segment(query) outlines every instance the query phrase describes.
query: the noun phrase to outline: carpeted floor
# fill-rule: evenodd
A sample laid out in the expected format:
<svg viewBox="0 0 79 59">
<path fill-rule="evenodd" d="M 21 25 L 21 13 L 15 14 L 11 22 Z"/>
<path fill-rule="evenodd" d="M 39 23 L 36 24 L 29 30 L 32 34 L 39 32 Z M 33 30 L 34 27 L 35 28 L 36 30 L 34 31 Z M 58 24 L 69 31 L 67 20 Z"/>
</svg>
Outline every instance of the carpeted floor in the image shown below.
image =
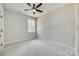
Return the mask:
<svg viewBox="0 0 79 59">
<path fill-rule="evenodd" d="M 66 48 L 55 44 L 51 45 L 44 41 L 37 39 L 33 40 L 31 40 L 17 43 L 5 46 L 3 50 L 0 55 L 3 56 L 70 56 L 74 55 L 74 52 L 68 49 L 66 49 Z"/>
</svg>

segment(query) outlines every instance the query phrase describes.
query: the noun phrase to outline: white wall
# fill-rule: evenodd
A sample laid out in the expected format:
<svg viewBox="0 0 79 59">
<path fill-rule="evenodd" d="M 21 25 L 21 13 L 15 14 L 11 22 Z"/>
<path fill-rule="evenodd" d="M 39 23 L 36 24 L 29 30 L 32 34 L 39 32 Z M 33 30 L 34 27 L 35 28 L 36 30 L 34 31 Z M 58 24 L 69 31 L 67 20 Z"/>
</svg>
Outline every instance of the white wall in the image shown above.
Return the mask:
<svg viewBox="0 0 79 59">
<path fill-rule="evenodd" d="M 27 23 L 28 19 L 29 18 L 35 19 L 33 18 L 28 16 L 20 13 L 21 12 L 18 12 L 14 11 L 16 12 L 9 10 L 5 9 L 5 41 L 9 42 L 21 40 L 26 40 L 35 38 L 35 33 L 29 33 L 28 30 L 28 21 Z"/>
<path fill-rule="evenodd" d="M 38 18 L 38 23 L 37 28 L 38 26 L 37 30 L 38 28 L 38 37 L 44 39 L 49 40 L 47 41 L 51 42 L 55 41 L 70 47 L 74 47 L 75 43 L 75 36 L 74 38 L 75 34 L 74 36 L 75 26 L 74 27 L 75 23 L 73 22 L 75 22 L 74 17 L 74 5 L 72 4 L 68 4 L 70 5 L 67 5 L 54 11 L 49 13 L 46 15 Z"/>
<path fill-rule="evenodd" d="M 78 56 L 79 54 L 79 4 L 76 5 L 78 5 L 78 9 L 77 11 L 78 13 L 77 12 L 78 18 Z"/>
</svg>

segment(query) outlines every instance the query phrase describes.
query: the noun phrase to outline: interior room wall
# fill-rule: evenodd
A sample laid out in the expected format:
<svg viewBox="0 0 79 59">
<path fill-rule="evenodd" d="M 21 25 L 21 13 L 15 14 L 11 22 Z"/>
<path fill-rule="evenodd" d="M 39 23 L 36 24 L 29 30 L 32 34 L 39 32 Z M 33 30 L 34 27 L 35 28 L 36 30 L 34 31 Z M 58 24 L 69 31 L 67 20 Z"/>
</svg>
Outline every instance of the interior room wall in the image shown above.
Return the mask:
<svg viewBox="0 0 79 59">
<path fill-rule="evenodd" d="M 75 30 L 75 26 L 74 13 L 74 4 L 69 4 L 65 6 L 55 10 L 43 16 L 38 18 L 37 24 L 38 38 L 44 40 L 48 40 L 49 43 L 53 43 L 54 41 L 67 46 L 70 47 L 74 48 L 75 46 L 75 32 L 74 34 Z"/>
<path fill-rule="evenodd" d="M 0 53 L 3 49 L 4 45 L 4 11 L 3 4 L 0 3 Z"/>
<path fill-rule="evenodd" d="M 8 43 L 14 41 L 12 42 L 16 41 L 25 40 L 34 39 L 35 37 L 35 33 L 28 32 L 28 19 L 30 18 L 34 20 L 34 18 L 23 14 L 19 12 L 8 10 L 6 8 L 4 14 L 5 12 L 5 41 L 8 42 Z"/>
<path fill-rule="evenodd" d="M 77 6 L 78 11 L 77 9 L 77 14 L 78 16 L 77 15 L 78 19 L 77 17 L 78 21 L 78 56 L 79 54 L 79 4 L 77 4 L 78 8 Z"/>
</svg>

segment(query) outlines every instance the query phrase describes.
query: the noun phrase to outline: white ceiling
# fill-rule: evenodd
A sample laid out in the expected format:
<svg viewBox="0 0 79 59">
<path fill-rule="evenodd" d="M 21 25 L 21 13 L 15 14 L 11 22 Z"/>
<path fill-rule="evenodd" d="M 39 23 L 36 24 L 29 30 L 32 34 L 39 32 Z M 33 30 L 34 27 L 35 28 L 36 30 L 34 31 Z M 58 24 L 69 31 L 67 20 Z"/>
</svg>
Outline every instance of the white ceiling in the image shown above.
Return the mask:
<svg viewBox="0 0 79 59">
<path fill-rule="evenodd" d="M 39 9 L 43 11 L 43 13 L 37 12 L 36 13 L 34 16 L 32 12 L 34 12 L 32 10 L 28 11 L 24 11 L 25 9 L 29 9 L 32 8 L 25 3 L 5 3 L 4 6 L 4 8 L 9 9 L 15 11 L 19 11 L 27 15 L 35 17 L 39 17 L 48 13 L 56 9 L 57 8 L 63 7 L 63 6 L 67 4 L 65 3 L 66 4 L 62 3 L 43 3 L 43 5 L 42 6 L 37 9 Z M 32 4 L 32 3 L 31 2 L 31 4 Z M 36 4 L 37 6 L 37 3 Z"/>
</svg>

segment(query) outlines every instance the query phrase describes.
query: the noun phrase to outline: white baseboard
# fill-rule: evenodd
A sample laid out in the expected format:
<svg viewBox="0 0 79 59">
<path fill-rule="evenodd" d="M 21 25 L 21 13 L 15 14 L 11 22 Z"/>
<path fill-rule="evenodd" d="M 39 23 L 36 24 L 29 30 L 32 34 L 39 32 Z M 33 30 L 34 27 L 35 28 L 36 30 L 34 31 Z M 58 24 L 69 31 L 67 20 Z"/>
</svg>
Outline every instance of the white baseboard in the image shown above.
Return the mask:
<svg viewBox="0 0 79 59">
<path fill-rule="evenodd" d="M 8 45 L 20 42 L 28 40 L 26 41 L 30 40 L 34 40 L 32 39 L 20 39 L 16 40 L 6 41 L 4 45 L 6 45 L 4 46 Z"/>
<path fill-rule="evenodd" d="M 43 40 L 43 38 L 39 38 L 39 39 L 47 42 L 52 45 L 53 44 L 56 44 L 67 48 L 73 50 L 71 51 L 75 51 L 75 48 L 64 44 L 59 42 L 49 40 L 44 38 Z M 4 45 L 7 45 L 16 43 L 24 41 L 32 40 L 34 39 L 19 39 L 19 40 L 7 41 L 6 41 Z M 54 43 L 52 43 L 52 42 L 53 42 Z"/>
<path fill-rule="evenodd" d="M 75 51 L 75 47 L 72 47 L 62 43 L 51 40 L 45 39 L 46 38 L 42 39 L 44 38 L 38 38 L 45 41 L 52 45 L 55 44 L 59 45 L 72 50 L 73 51 Z"/>
</svg>

